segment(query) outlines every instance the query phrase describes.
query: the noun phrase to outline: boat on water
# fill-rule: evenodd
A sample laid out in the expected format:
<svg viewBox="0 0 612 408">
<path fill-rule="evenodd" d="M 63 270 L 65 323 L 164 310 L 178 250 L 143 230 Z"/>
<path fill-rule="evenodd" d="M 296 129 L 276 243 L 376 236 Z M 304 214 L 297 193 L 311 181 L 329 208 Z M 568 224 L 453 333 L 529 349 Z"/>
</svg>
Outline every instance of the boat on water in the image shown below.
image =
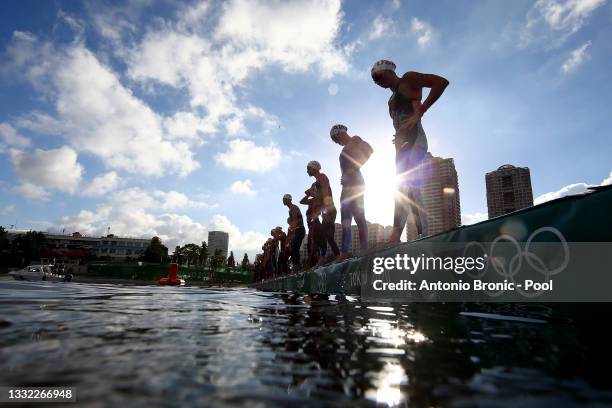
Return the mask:
<svg viewBox="0 0 612 408">
<path fill-rule="evenodd" d="M 69 273 L 64 273 L 63 269 L 59 268 L 55 265 L 49 264 L 42 264 L 38 265 L 31 265 L 17 271 L 8 272 L 15 280 L 30 281 L 39 281 L 62 282 L 70 282 L 74 276 Z"/>
<path fill-rule="evenodd" d="M 563 197 L 474 224 L 461 227 L 413 241 L 371 250 L 362 256 L 267 280 L 251 283 L 251 287 L 264 291 L 291 292 L 298 294 L 311 294 L 362 295 L 362 285 L 368 283 L 363 279 L 372 279 L 372 262 L 375 257 L 395 257 L 398 253 L 418 256 L 424 245 L 456 244 L 463 247 L 480 245 L 497 242 L 501 239 L 508 242 L 512 241 L 518 245 L 531 242 L 569 243 L 612 243 L 612 185 L 589 188 L 585 193 Z M 607 270 L 588 271 L 595 276 L 602 276 Z M 523 268 L 529 260 L 522 262 Z M 603 259 L 598 265 L 604 265 Z M 602 294 L 602 298 L 609 295 Z"/>
</svg>

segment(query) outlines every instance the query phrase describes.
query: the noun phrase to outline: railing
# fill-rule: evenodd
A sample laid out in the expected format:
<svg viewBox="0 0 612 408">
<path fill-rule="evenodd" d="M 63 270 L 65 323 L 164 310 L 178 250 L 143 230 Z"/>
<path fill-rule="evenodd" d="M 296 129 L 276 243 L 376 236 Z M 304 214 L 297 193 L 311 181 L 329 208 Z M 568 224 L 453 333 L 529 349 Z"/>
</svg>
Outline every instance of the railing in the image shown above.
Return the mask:
<svg viewBox="0 0 612 408">
<path fill-rule="evenodd" d="M 169 265 L 164 264 L 140 262 L 134 263 L 99 263 L 95 262 L 88 264 L 86 275 L 91 276 L 100 276 L 118 279 L 153 281 L 157 281 L 162 277 L 166 277 L 168 273 Z M 230 270 L 226 268 L 215 268 L 190 266 L 190 267 L 181 266 L 179 269 L 179 276 L 188 282 L 231 283 L 249 283 L 253 281 L 253 275 L 251 271 L 235 270 Z"/>
</svg>

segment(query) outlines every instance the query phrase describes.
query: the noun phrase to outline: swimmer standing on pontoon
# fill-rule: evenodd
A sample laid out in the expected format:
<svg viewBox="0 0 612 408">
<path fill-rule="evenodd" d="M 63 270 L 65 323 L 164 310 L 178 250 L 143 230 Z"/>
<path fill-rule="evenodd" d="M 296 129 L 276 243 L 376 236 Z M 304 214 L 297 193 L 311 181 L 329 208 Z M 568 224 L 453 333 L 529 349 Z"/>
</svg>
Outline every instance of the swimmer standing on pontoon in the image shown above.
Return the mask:
<svg viewBox="0 0 612 408">
<path fill-rule="evenodd" d="M 360 249 L 362 253 L 367 250 L 368 243 L 366 218 L 365 217 L 364 202 L 365 182 L 360 170 L 373 152 L 372 147 L 358 136 L 349 136 L 347 127 L 341 124 L 335 124 L 330 131 L 330 136 L 333 141 L 343 147 L 340 157 L 341 179 L 342 190 L 340 198 L 341 202 L 342 243 L 341 254 L 335 259 L 339 261 L 347 258 L 352 234 L 352 219 L 354 218 L 358 228 L 360 241 Z"/>
<path fill-rule="evenodd" d="M 424 211 L 420 189 L 426 180 L 419 176 L 419 169 L 428 150 L 427 139 L 421 123 L 422 116 L 440 97 L 450 82 L 446 79 L 437 75 L 420 73 L 411 71 L 406 73 L 400 78 L 395 72 L 396 66 L 393 62 L 386 60 L 380 60 L 373 65 L 371 72 L 372 78 L 376 84 L 393 92 L 388 102 L 389 112 L 396 132 L 394 139 L 396 154 L 396 171 L 398 179 L 398 192 L 395 198 L 395 205 L 393 231 L 389 239 L 391 243 L 399 242 L 410 211 L 415 219 L 417 234 L 423 237 L 428 235 L 427 215 Z M 431 88 L 425 101 L 421 104 L 423 88 Z"/>
</svg>

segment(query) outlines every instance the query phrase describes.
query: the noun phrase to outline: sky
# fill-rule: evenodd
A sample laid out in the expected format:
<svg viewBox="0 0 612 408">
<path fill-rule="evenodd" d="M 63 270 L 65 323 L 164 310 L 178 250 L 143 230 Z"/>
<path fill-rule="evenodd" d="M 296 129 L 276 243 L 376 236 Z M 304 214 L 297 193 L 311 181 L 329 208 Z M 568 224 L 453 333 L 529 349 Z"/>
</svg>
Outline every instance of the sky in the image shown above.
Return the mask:
<svg viewBox="0 0 612 408">
<path fill-rule="evenodd" d="M 318 159 L 331 182 L 337 207 L 340 190 L 339 147 L 328 138 L 331 126 L 339 122 L 371 144 L 375 152 L 362 170 L 366 181 L 366 219 L 387 225 L 392 223 L 394 178 L 393 126 L 386 107 L 390 92 L 373 84 L 369 69 L 379 58 L 395 61 L 398 73 L 417 71 L 441 75 L 451 82 L 441 98 L 422 118 L 432 155 L 454 159 L 459 179 L 462 219 L 466 225 L 486 218 L 485 174 L 506 163 L 530 168 L 536 204 L 597 185 L 612 183 L 611 137 L 612 7 L 606 0 L 470 1 L 268 1 L 246 0 L 177 2 L 145 0 L 125 1 L 0 1 L 0 226 L 58 232 L 141 237 L 159 236 L 168 247 L 206 240 L 209 229 L 230 232 L 230 246 L 237 256 L 256 253 L 273 227 L 286 225 L 287 209 L 282 204 L 282 194 L 291 193 L 296 202 L 312 182 L 306 173 L 306 163 Z"/>
</svg>

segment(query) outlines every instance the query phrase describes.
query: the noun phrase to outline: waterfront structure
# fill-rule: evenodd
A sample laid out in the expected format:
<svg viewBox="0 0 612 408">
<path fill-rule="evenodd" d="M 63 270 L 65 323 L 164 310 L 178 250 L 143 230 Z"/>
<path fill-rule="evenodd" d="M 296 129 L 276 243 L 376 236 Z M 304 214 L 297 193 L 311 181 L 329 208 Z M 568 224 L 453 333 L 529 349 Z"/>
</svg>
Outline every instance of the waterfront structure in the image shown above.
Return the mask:
<svg viewBox="0 0 612 408">
<path fill-rule="evenodd" d="M 485 174 L 488 214 L 488 218 L 492 218 L 521 209 L 533 206 L 533 196 L 529 168 L 525 167 L 516 167 L 509 164 L 500 166 L 497 170 Z"/>
<path fill-rule="evenodd" d="M 124 260 L 128 258 L 137 258 L 143 255 L 151 240 L 149 239 L 122 237 L 117 237 L 112 234 L 102 237 L 98 237 L 84 236 L 77 231 L 69 235 L 55 234 L 46 232 L 42 232 L 45 237 L 46 246 L 43 255 L 44 257 L 61 259 L 72 258 L 84 258 L 105 257 L 114 260 Z M 22 230 L 8 230 L 7 238 L 11 241 L 18 236 L 29 232 Z"/>
<path fill-rule="evenodd" d="M 381 247 L 386 243 L 390 236 L 392 231 L 392 226 L 383 226 L 380 224 L 367 222 L 368 234 L 368 245 L 369 249 Z M 355 255 L 360 255 L 360 245 L 359 234 L 357 226 L 353 224 L 351 227 L 352 233 L 351 241 L 349 245 L 349 253 Z M 342 243 L 342 229 L 340 223 L 336 223 L 335 226 L 334 239 L 337 245 L 340 247 Z M 300 249 L 300 255 L 301 259 L 306 259 L 308 255 L 307 248 L 307 239 L 303 239 Z M 331 250 L 328 245 L 328 253 L 329 255 Z"/>
<path fill-rule="evenodd" d="M 220 250 L 223 258 L 225 259 L 228 257 L 229 235 L 227 232 L 221 231 L 208 231 L 208 243 L 207 241 L 208 248 L 208 253 L 210 257 L 214 256 L 217 250 Z"/>
<path fill-rule="evenodd" d="M 419 171 L 423 178 L 428 181 L 421 187 L 422 200 L 428 223 L 428 235 L 434 235 L 458 227 L 461 223 L 460 198 L 457 172 L 452 158 L 435 157 L 428 153 Z M 409 217 L 406 230 L 406 236 L 408 241 L 416 239 L 417 235 L 415 223 L 411 213 Z"/>
</svg>

